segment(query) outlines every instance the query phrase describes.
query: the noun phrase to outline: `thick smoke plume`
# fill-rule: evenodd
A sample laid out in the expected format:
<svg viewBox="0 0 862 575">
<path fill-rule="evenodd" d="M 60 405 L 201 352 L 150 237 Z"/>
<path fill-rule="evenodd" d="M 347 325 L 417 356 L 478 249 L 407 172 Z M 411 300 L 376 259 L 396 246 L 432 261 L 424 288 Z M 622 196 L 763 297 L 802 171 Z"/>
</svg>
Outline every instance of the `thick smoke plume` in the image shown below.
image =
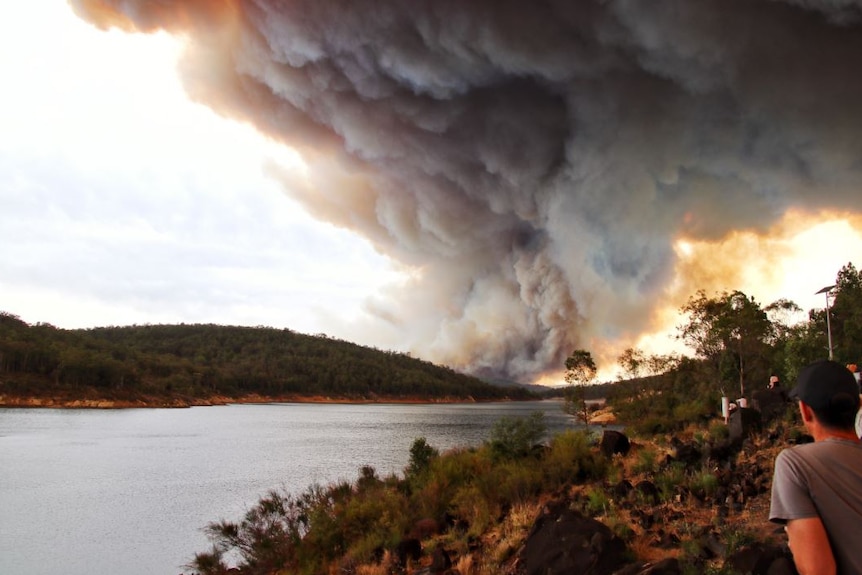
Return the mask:
<svg viewBox="0 0 862 575">
<path fill-rule="evenodd" d="M 789 209 L 854 211 L 862 195 L 862 1 L 698 0 L 464 1 L 272 0 L 73 0 L 77 14 L 99 26 L 148 32 L 163 29 L 189 38 L 182 74 L 190 95 L 225 115 L 250 121 L 262 131 L 300 150 L 311 169 L 303 176 L 272 167 L 289 192 L 317 217 L 363 234 L 380 251 L 414 270 L 411 281 L 368 307 L 421 355 L 481 374 L 527 378 L 560 368 L 570 350 L 646 331 L 673 275 L 677 239 L 717 241 L 738 230 L 765 234 Z"/>
</svg>

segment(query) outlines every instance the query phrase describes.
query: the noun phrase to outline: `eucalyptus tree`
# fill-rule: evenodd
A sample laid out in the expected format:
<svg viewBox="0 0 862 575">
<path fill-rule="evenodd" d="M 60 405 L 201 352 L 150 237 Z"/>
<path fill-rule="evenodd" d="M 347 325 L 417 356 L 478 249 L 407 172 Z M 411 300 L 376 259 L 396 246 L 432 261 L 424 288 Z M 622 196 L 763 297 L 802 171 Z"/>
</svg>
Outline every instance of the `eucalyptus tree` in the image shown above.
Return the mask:
<svg viewBox="0 0 862 575">
<path fill-rule="evenodd" d="M 688 318 L 688 323 L 679 327 L 679 336 L 699 357 L 712 365 L 721 381 L 737 379 L 741 396 L 745 395 L 747 379 L 755 375 L 763 377 L 767 375 L 772 350 L 769 344 L 773 336 L 773 326 L 767 314 L 755 300 L 740 291 L 726 292 L 710 298 L 701 289 L 680 309 Z"/>
<path fill-rule="evenodd" d="M 829 351 L 827 331 L 831 331 L 835 360 L 844 363 L 859 363 L 862 358 L 862 274 L 849 262 L 837 274 L 834 285 L 828 294 L 829 308 L 829 321 L 827 322 L 826 307 L 808 310 L 807 321 L 787 326 L 776 342 L 777 353 L 781 354 L 786 377 L 792 381 L 801 368 L 814 361 L 827 358 Z"/>
<path fill-rule="evenodd" d="M 806 334 L 807 317 L 799 306 L 794 302 L 785 298 L 781 298 L 763 308 L 773 326 L 768 341 L 773 351 L 771 356 L 770 375 L 778 375 L 782 380 L 789 381 L 794 378 L 799 369 L 797 355 L 800 348 L 796 344 L 798 339 Z M 803 354 L 802 360 L 808 356 Z"/>
<path fill-rule="evenodd" d="M 862 271 L 858 271 L 852 263 L 848 263 L 838 272 L 833 293 L 834 299 L 829 311 L 831 322 L 831 328 L 836 360 L 843 363 L 862 363 Z"/>
<path fill-rule="evenodd" d="M 629 347 L 623 351 L 617 359 L 617 362 L 627 379 L 634 379 L 640 377 L 646 366 L 647 359 L 643 351 L 637 348 Z"/>
<path fill-rule="evenodd" d="M 582 417 L 586 426 L 589 421 L 588 410 L 586 400 L 586 387 L 595 381 L 597 373 L 597 366 L 590 352 L 582 349 L 575 349 L 565 362 L 565 380 L 569 385 L 565 397 L 565 412 Z"/>
</svg>

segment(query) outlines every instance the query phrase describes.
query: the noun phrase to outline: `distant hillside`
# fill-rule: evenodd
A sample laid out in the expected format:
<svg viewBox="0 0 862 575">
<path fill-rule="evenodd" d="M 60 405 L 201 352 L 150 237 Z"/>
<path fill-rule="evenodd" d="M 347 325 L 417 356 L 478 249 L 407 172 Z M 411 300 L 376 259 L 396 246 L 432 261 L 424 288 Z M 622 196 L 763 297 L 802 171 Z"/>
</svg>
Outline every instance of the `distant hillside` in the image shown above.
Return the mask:
<svg viewBox="0 0 862 575">
<path fill-rule="evenodd" d="M 59 397 L 65 399 L 98 399 L 140 401 L 150 404 L 194 404 L 217 398 L 301 399 L 306 398 L 375 401 L 398 400 L 464 400 L 527 399 L 533 396 L 523 388 L 500 388 L 470 376 L 399 353 L 382 351 L 323 336 L 309 336 L 285 329 L 198 325 L 153 325 L 66 330 L 46 324 L 29 325 L 16 316 L 0 312 L 0 389 L 1 403 L 9 404 L 12 397 Z"/>
<path fill-rule="evenodd" d="M 540 396 L 546 396 L 561 395 L 562 392 L 556 395 L 553 388 L 543 385 L 531 384 L 527 384 L 507 379 L 497 378 L 481 378 L 485 382 L 498 387 L 508 388 L 525 389 Z"/>
</svg>

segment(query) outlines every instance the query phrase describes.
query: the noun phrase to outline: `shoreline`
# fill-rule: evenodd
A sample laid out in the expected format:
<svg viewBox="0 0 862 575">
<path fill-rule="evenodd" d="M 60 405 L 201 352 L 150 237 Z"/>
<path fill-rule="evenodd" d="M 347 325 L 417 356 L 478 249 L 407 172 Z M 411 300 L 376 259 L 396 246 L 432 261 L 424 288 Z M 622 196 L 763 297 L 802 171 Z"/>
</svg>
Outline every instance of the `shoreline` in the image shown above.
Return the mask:
<svg viewBox="0 0 862 575">
<path fill-rule="evenodd" d="M 480 400 L 470 397 L 463 398 L 447 397 L 442 398 L 400 397 L 350 398 L 349 397 L 309 396 L 293 395 L 273 397 L 251 394 L 246 396 L 236 397 L 219 396 L 191 399 L 180 398 L 108 399 L 73 399 L 58 397 L 12 397 L 0 395 L 0 408 L 98 409 L 125 409 L 148 408 L 154 409 L 217 406 L 236 404 L 314 403 L 321 404 L 438 404 L 503 402 L 528 401 L 503 398 L 498 399 Z"/>
<path fill-rule="evenodd" d="M 462 398 L 447 397 L 443 398 L 399 397 L 353 398 L 322 396 L 306 396 L 294 395 L 270 397 L 252 394 L 240 397 L 215 396 L 204 399 L 185 399 L 181 398 L 163 399 L 152 398 L 133 400 L 93 399 L 72 399 L 57 397 L 12 397 L 0 395 L 0 408 L 41 409 L 180 409 L 195 407 L 223 406 L 234 404 L 280 404 L 287 403 L 310 404 L 340 404 L 351 405 L 390 404 L 417 405 L 511 402 L 526 401 L 546 401 L 550 399 L 534 399 L 524 400 L 504 398 L 498 399 L 478 400 L 472 397 Z M 618 421 L 612 409 L 604 407 L 591 414 L 589 425 L 616 425 Z"/>
<path fill-rule="evenodd" d="M 125 399 L 71 399 L 59 397 L 11 397 L 0 394 L 0 409 L 187 409 L 193 407 L 214 407 L 226 405 L 237 405 L 285 403 L 304 403 L 358 405 L 388 404 L 409 405 L 424 405 L 470 403 L 512 403 L 522 401 L 550 401 L 550 399 L 478 399 L 471 397 L 448 397 L 438 398 L 416 397 L 378 397 L 368 398 L 334 397 L 319 395 L 289 395 L 274 397 L 251 394 L 240 397 L 214 396 L 204 399 L 165 398 Z M 602 426 L 618 424 L 617 419 L 612 409 L 603 407 L 591 414 L 589 424 Z"/>
</svg>

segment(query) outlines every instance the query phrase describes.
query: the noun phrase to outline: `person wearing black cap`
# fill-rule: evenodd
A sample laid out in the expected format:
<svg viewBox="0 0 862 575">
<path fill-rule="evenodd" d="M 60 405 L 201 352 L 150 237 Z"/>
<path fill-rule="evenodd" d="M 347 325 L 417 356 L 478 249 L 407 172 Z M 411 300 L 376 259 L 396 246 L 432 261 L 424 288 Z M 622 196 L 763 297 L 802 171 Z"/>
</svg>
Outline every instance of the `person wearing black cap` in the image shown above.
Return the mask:
<svg viewBox="0 0 862 575">
<path fill-rule="evenodd" d="M 815 442 L 785 449 L 776 457 L 771 498 L 770 521 L 785 524 L 789 544 L 797 570 L 802 575 L 826 573 L 844 575 L 851 574 L 862 575 L 862 550 L 859 543 L 859 529 L 862 524 L 862 443 L 855 433 L 855 418 L 860 406 L 860 398 L 854 377 L 844 365 L 831 361 L 820 361 L 803 368 L 789 396 L 797 400 L 804 425 Z"/>
</svg>

